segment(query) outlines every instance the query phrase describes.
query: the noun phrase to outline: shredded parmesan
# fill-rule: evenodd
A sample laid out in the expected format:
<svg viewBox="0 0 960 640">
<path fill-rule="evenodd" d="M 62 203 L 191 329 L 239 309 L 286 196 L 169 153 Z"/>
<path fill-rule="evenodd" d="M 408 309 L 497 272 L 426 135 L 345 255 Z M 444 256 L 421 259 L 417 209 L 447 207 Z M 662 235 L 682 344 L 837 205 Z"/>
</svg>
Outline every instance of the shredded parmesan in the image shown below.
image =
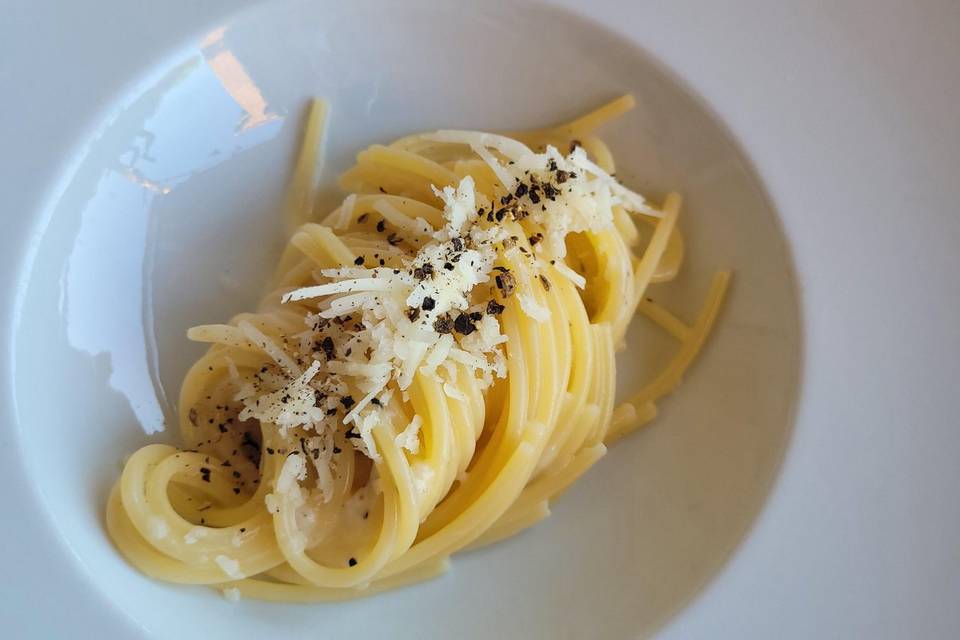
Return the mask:
<svg viewBox="0 0 960 640">
<path fill-rule="evenodd" d="M 238 414 L 241 421 L 252 418 L 277 425 L 281 430 L 313 422 L 322 419 L 323 413 L 315 404 L 315 390 L 309 384 L 320 369 L 321 365 L 320 361 L 314 361 L 312 365 L 297 379 L 275 391 L 259 396 L 241 398 L 245 408 Z"/>
<path fill-rule="evenodd" d="M 413 454 L 419 453 L 420 446 L 419 433 L 423 423 L 421 416 L 415 415 L 414 417 L 403 431 L 395 437 L 395 441 L 397 445 Z"/>
<path fill-rule="evenodd" d="M 225 599 L 231 602 L 238 602 L 241 598 L 241 593 L 239 589 L 235 587 L 230 587 L 222 590 L 223 595 Z"/>
<path fill-rule="evenodd" d="M 157 516 L 151 516 L 149 520 L 149 532 L 151 537 L 158 540 L 166 538 L 169 533 L 169 527 L 166 521 Z"/>
<path fill-rule="evenodd" d="M 572 233 L 604 233 L 614 228 L 614 209 L 658 216 L 639 195 L 627 189 L 576 146 L 567 156 L 550 146 L 539 154 L 516 140 L 490 133 L 448 130 L 421 136 L 425 140 L 466 146 L 492 170 L 500 184 L 492 195 L 478 192 L 472 176 L 432 191 L 443 204 L 442 219 L 428 206 L 392 196 L 367 199 L 360 212 L 357 197 L 348 195 L 332 220 L 335 229 L 352 230 L 341 238 L 320 226 L 329 251 L 342 266 L 312 270 L 313 283 L 283 293 L 281 304 L 297 303 L 307 326 L 280 335 L 241 320 L 230 339 L 266 353 L 277 366 L 264 367 L 253 379 L 240 379 L 232 362 L 229 373 L 240 389 L 235 398 L 244 405 L 238 418 L 273 426 L 290 445 L 273 490 L 265 499 L 268 511 L 333 500 L 336 461 L 334 435 L 374 461 L 382 460 L 376 444 L 392 432 L 395 444 L 413 455 L 419 452 L 423 419 L 416 415 L 402 431 L 379 430 L 397 415 L 384 410 L 396 391 L 405 403 L 418 372 L 438 382 L 445 396 L 460 403 L 470 399 L 458 377 L 467 376 L 485 388 L 507 375 L 505 337 L 498 316 L 510 306 L 540 323 L 550 321 L 550 277 L 562 278 L 583 290 L 587 279 L 566 261 L 566 237 Z M 519 221 L 530 218 L 535 233 L 530 238 L 518 238 Z M 301 487 L 309 475 L 316 478 L 315 488 Z M 370 238 L 374 226 L 386 241 Z M 421 485 L 428 470 L 420 470 Z"/>
<path fill-rule="evenodd" d="M 184 535 L 183 539 L 186 544 L 194 544 L 201 538 L 208 534 L 207 528 L 197 526 L 192 528 Z"/>
<path fill-rule="evenodd" d="M 236 580 L 243 579 L 245 576 L 240 569 L 239 561 L 224 555 L 218 555 L 214 557 L 214 561 L 229 578 Z"/>
</svg>

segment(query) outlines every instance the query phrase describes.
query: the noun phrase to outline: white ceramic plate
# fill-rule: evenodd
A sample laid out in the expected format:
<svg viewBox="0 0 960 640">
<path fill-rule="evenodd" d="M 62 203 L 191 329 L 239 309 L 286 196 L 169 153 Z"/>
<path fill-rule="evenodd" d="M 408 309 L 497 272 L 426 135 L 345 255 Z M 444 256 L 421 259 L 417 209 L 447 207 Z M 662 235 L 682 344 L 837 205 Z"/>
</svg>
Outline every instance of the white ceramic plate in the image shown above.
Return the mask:
<svg viewBox="0 0 960 640">
<path fill-rule="evenodd" d="M 960 343 L 956 279 L 958 127 L 960 14 L 950 1 L 910 7 L 868 2 L 786 8 L 741 2 L 721 9 L 708 2 L 540 5 L 509 2 L 455 7 L 439 2 L 166 3 L 165 16 L 110 0 L 92 10 L 55 2 L 15 5 L 0 28 L 2 171 L 4 330 L 3 411 L 0 481 L 8 511 L 0 536 L 8 558 L 1 612 L 5 637 L 100 635 L 215 638 L 279 634 L 368 637 L 684 637 L 942 637 L 958 627 L 960 505 L 950 492 L 960 478 L 960 443 L 948 393 L 956 384 Z M 620 445 L 556 505 L 553 518 L 508 543 L 455 558 L 453 573 L 431 583 L 353 603 L 310 607 L 226 602 L 213 591 L 157 584 L 127 567 L 104 535 L 101 510 L 123 454 L 152 438 L 143 432 L 163 423 L 183 372 L 200 350 L 182 337 L 190 324 L 220 320 L 251 305 L 282 241 L 276 211 L 309 96 L 322 95 L 333 104 L 325 183 L 364 145 L 413 130 L 443 126 L 514 128 L 560 119 L 626 90 L 638 96 L 640 107 L 608 131 L 624 180 L 655 196 L 673 188 L 683 192 L 690 261 L 678 286 L 657 295 L 690 314 L 713 268 L 731 266 L 737 279 L 716 335 L 679 393 L 665 402 L 657 424 Z M 668 354 L 669 343 L 638 322 L 619 371 L 627 386 Z"/>
</svg>

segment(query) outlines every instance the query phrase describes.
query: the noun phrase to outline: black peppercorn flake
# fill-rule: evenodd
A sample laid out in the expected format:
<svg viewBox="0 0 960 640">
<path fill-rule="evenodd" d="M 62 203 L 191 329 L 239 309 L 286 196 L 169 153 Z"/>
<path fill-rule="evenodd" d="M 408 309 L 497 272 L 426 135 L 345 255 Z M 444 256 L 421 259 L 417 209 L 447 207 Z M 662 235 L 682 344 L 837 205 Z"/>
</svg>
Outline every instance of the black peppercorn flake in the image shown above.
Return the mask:
<svg viewBox="0 0 960 640">
<path fill-rule="evenodd" d="M 327 359 L 331 360 L 335 358 L 335 349 L 333 341 L 330 336 L 326 336 L 321 343 L 321 347 Z"/>
<path fill-rule="evenodd" d="M 454 329 L 459 333 L 463 335 L 469 335 L 476 330 L 476 326 L 468 314 L 459 314 L 454 322 Z"/>
<path fill-rule="evenodd" d="M 490 300 L 487 304 L 486 309 L 486 313 L 489 315 L 499 315 L 505 310 L 505 306 L 498 303 L 494 300 Z"/>
<path fill-rule="evenodd" d="M 433 326 L 434 331 L 440 334 L 450 334 L 453 330 L 453 322 L 448 314 L 443 314 L 434 321 Z"/>
<path fill-rule="evenodd" d="M 495 279 L 495 283 L 497 287 L 502 293 L 505 298 L 510 296 L 514 292 L 516 284 L 514 276 L 507 272 L 496 276 Z"/>
</svg>

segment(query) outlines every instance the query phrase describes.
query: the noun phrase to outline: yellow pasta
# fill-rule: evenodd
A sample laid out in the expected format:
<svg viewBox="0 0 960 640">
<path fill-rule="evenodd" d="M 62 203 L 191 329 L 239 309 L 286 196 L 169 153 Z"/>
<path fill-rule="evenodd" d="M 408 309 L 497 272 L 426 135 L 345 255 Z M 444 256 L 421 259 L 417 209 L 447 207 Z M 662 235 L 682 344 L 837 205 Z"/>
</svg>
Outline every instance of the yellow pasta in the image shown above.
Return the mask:
<svg viewBox="0 0 960 640">
<path fill-rule="evenodd" d="M 681 200 L 673 193 L 657 208 L 613 179 L 614 157 L 595 129 L 634 106 L 627 95 L 565 125 L 508 135 L 452 130 L 413 135 L 362 151 L 340 182 L 351 194 L 320 222 L 313 222 L 313 171 L 326 109 L 319 101 L 311 109 L 307 134 L 285 205 L 286 220 L 294 227 L 268 292 L 255 312 L 190 329 L 188 338 L 211 345 L 183 380 L 179 402 L 182 449 L 152 443 L 131 455 L 107 503 L 106 526 L 119 551 L 144 574 L 170 582 L 214 585 L 230 596 L 296 602 L 330 601 L 369 595 L 435 576 L 447 568 L 451 554 L 500 541 L 548 517 L 550 503 L 606 453 L 606 445 L 657 416 L 656 401 L 674 389 L 711 332 L 730 277 L 719 273 L 693 326 L 644 297 L 648 287 L 676 276 L 685 251 L 677 225 Z M 615 352 L 637 310 L 681 343 L 669 367 L 625 403 L 615 407 Z M 653 228 L 645 241 L 636 224 Z"/>
</svg>

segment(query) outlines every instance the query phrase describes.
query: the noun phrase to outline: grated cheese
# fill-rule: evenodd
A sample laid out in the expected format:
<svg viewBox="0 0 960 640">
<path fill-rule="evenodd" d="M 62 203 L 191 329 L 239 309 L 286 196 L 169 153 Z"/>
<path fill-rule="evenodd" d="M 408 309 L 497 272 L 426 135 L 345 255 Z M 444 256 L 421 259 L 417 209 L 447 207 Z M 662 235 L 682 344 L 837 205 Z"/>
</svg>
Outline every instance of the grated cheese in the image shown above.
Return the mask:
<svg viewBox="0 0 960 640">
<path fill-rule="evenodd" d="M 236 580 L 243 579 L 245 576 L 240 569 L 240 566 L 238 561 L 226 555 L 218 555 L 214 557 L 214 561 L 227 576 Z"/>
<path fill-rule="evenodd" d="M 190 529 L 184 536 L 183 539 L 186 544 L 194 544 L 201 538 L 207 535 L 208 531 L 205 527 L 195 526 Z"/>
<path fill-rule="evenodd" d="M 427 207 L 414 208 L 402 198 L 379 198 L 359 217 L 373 216 L 379 233 L 390 227 L 389 248 L 366 236 L 367 230 L 350 231 L 351 248 L 340 242 L 334 252 L 345 266 L 312 270 L 315 283 L 283 293 L 281 303 L 302 303 L 306 327 L 277 340 L 246 321 L 236 323 L 241 336 L 271 357 L 280 370 L 261 371 L 256 383 L 237 377 L 240 420 L 255 419 L 274 426 L 300 450 L 288 453 L 266 505 L 271 514 L 315 500 L 331 501 L 334 490 L 334 434 L 346 424 L 349 445 L 374 461 L 381 460 L 376 441 L 386 435 L 376 429 L 390 419 L 383 409 L 398 390 L 404 402 L 418 372 L 436 378 L 446 396 L 462 403 L 470 399 L 457 382 L 458 375 L 472 376 L 485 388 L 507 375 L 505 337 L 497 316 L 505 310 L 505 299 L 515 294 L 521 312 L 540 323 L 550 321 L 551 311 L 537 296 L 551 286 L 544 273 L 563 278 L 583 290 L 587 279 L 566 263 L 566 237 L 572 233 L 614 230 L 614 209 L 655 216 L 660 214 L 587 157 L 585 150 L 578 146 L 565 156 L 549 145 L 541 154 L 508 137 L 482 132 L 447 130 L 421 136 L 426 140 L 467 146 L 491 169 L 502 186 L 492 198 L 478 192 L 472 176 L 432 191 L 443 203 L 442 223 Z M 413 455 L 419 452 L 423 419 L 416 415 L 393 439 L 398 446 Z M 348 195 L 332 220 L 336 229 L 347 230 L 355 218 L 357 197 Z M 509 235 L 528 216 L 538 231 L 528 240 Z M 315 489 L 300 488 L 309 467 L 316 478 Z M 327 228 L 319 227 L 331 243 L 337 237 Z M 423 484 L 430 469 L 420 469 L 418 479 Z M 501 291 L 493 300 L 488 292 Z"/>
<path fill-rule="evenodd" d="M 397 445 L 413 454 L 419 453 L 420 445 L 419 434 L 423 421 L 420 415 L 416 415 L 408 424 L 404 430 L 396 436 L 395 441 Z"/>
<path fill-rule="evenodd" d="M 225 599 L 231 602 L 238 602 L 241 598 L 241 593 L 239 589 L 235 587 L 230 587 L 222 590 L 223 595 Z"/>
<path fill-rule="evenodd" d="M 166 521 L 157 516 L 151 516 L 149 520 L 149 533 L 151 537 L 158 540 L 166 538 L 169 533 L 169 527 Z"/>
<path fill-rule="evenodd" d="M 240 420 L 254 419 L 277 425 L 282 432 L 289 428 L 298 426 L 321 420 L 324 412 L 315 405 L 315 390 L 309 384 L 321 367 L 320 361 L 314 361 L 311 365 L 299 378 L 275 391 L 258 396 L 240 398 L 244 405 L 239 415 Z"/>
<path fill-rule="evenodd" d="M 240 547 L 246 540 L 252 537 L 256 534 L 260 527 L 249 529 L 250 530 L 242 531 L 238 530 L 232 537 L 231 542 L 232 546 L 236 547 Z"/>
</svg>

